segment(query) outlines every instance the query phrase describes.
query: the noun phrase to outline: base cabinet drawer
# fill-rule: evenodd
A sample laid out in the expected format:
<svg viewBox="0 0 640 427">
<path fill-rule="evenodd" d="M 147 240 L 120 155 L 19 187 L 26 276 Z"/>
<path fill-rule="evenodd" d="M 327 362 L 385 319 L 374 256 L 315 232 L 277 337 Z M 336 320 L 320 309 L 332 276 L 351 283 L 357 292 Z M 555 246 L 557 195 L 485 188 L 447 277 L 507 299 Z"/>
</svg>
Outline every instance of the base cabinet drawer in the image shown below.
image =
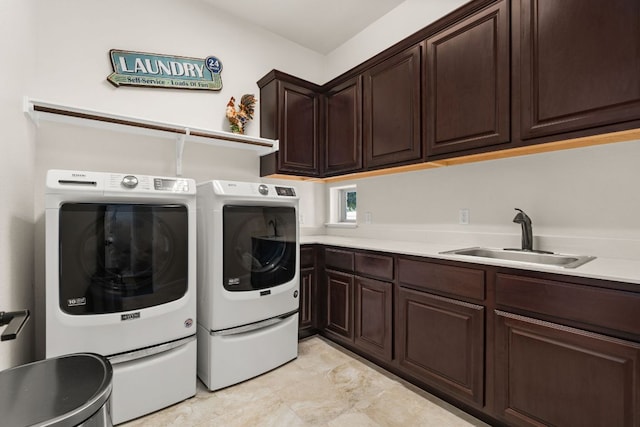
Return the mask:
<svg viewBox="0 0 640 427">
<path fill-rule="evenodd" d="M 616 290 L 581 285 L 555 280 L 551 280 L 497 272 L 495 281 L 496 285 L 496 307 L 510 312 L 519 310 L 523 315 L 533 313 L 546 316 L 546 320 L 562 322 L 568 321 L 578 328 L 602 332 L 606 335 L 612 335 L 636 341 L 640 338 L 640 294 Z"/>
<path fill-rule="evenodd" d="M 344 250 L 332 248 L 326 248 L 324 252 L 325 260 L 325 266 L 329 269 L 350 272 L 354 272 L 354 252 L 349 250 Z"/>
<path fill-rule="evenodd" d="M 392 256 L 366 253 L 355 253 L 354 262 L 354 269 L 355 273 L 361 276 L 369 277 L 382 280 L 393 281 L 394 277 L 394 259 Z"/>
<path fill-rule="evenodd" d="M 449 393 L 477 407 L 483 407 L 484 400 L 484 307 L 409 289 L 399 287 L 398 292 L 396 331 L 396 351 L 400 369 L 419 380 Z"/>
<path fill-rule="evenodd" d="M 485 272 L 479 268 L 473 268 L 445 265 L 414 258 L 398 257 L 398 279 L 400 284 L 408 287 L 415 288 L 428 292 L 458 299 L 469 300 L 483 302 L 486 297 Z"/>
<path fill-rule="evenodd" d="M 496 334 L 495 349 L 495 399 L 497 415 L 510 425 L 521 426 L 539 426 L 543 425 L 592 427 L 603 426 L 638 427 L 640 423 L 640 344 L 638 344 L 505 312 L 497 311 L 495 315 Z"/>
</svg>

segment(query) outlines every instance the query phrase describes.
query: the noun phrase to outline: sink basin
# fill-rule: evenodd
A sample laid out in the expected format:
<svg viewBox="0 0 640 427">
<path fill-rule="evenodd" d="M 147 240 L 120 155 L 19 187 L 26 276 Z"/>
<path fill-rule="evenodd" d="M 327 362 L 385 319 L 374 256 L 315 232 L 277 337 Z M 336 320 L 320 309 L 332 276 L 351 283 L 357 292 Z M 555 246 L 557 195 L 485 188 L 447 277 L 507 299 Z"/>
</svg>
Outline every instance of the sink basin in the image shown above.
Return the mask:
<svg viewBox="0 0 640 427">
<path fill-rule="evenodd" d="M 566 268 L 575 268 L 597 258 L 593 256 L 573 255 L 531 251 L 525 251 L 514 249 L 498 249 L 492 248 L 472 247 L 474 248 L 459 249 L 450 251 L 440 252 L 442 254 L 447 254 L 462 255 L 513 261 L 555 266 Z"/>
</svg>

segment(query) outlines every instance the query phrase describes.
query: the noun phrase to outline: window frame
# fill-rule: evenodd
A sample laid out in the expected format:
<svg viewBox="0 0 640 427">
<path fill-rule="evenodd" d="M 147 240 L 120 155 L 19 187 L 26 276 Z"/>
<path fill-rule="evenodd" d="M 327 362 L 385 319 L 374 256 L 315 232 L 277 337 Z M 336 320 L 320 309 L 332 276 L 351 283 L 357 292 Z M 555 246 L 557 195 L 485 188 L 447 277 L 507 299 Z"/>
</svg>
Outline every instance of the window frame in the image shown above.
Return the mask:
<svg viewBox="0 0 640 427">
<path fill-rule="evenodd" d="M 349 185 L 330 188 L 329 216 L 330 220 L 326 225 L 353 227 L 357 227 L 357 186 L 355 185 Z M 356 193 L 356 209 L 354 210 L 352 215 L 349 215 L 347 200 L 347 195 L 350 193 Z M 348 217 L 353 215 L 353 219 Z"/>
<path fill-rule="evenodd" d="M 338 198 L 339 200 L 339 214 L 338 218 L 340 223 L 347 223 L 349 224 L 357 222 L 357 201 L 356 204 L 356 209 L 352 212 L 354 213 L 353 218 L 349 218 L 348 195 L 350 193 L 356 194 L 356 200 L 357 198 L 357 191 L 355 186 L 350 186 L 339 190 Z"/>
</svg>

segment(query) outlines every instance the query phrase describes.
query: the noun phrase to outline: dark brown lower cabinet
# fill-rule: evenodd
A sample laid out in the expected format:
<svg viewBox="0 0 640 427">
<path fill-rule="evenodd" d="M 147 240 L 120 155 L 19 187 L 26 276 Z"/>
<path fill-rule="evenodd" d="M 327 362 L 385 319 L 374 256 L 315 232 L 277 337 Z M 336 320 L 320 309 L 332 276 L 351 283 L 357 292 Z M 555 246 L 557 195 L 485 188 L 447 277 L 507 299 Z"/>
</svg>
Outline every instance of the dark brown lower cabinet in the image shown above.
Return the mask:
<svg viewBox="0 0 640 427">
<path fill-rule="evenodd" d="M 315 327 L 314 322 L 314 298 L 313 298 L 316 285 L 315 282 L 315 268 L 311 267 L 300 269 L 300 289 L 299 322 L 299 335 L 306 335 L 307 331 L 311 331 Z"/>
<path fill-rule="evenodd" d="M 495 402 L 498 415 L 510 425 L 525 426 L 539 426 L 543 425 L 588 427 L 605 426 L 636 427 L 640 425 L 640 344 L 630 342 L 509 313 L 496 310 L 495 319 L 496 336 L 495 347 Z"/>
<path fill-rule="evenodd" d="M 299 290 L 299 320 L 298 337 L 302 338 L 315 334 L 319 325 L 319 320 L 321 312 L 320 303 L 317 272 L 316 267 L 316 248 L 312 245 L 304 245 L 300 247 L 300 267 Z"/>
<path fill-rule="evenodd" d="M 483 407 L 484 400 L 484 307 L 405 288 L 398 287 L 396 331 L 396 353 L 401 370 L 421 381 L 431 385 L 477 407 Z"/>
<path fill-rule="evenodd" d="M 326 270 L 326 308 L 326 323 L 325 331 L 351 341 L 353 340 L 353 302 L 352 297 L 353 291 L 354 275 L 330 270 Z"/>
<path fill-rule="evenodd" d="M 393 353 L 392 329 L 393 325 L 393 284 L 376 280 L 355 277 L 354 299 L 355 307 L 354 344 L 371 355 L 383 360 L 391 362 Z"/>
</svg>

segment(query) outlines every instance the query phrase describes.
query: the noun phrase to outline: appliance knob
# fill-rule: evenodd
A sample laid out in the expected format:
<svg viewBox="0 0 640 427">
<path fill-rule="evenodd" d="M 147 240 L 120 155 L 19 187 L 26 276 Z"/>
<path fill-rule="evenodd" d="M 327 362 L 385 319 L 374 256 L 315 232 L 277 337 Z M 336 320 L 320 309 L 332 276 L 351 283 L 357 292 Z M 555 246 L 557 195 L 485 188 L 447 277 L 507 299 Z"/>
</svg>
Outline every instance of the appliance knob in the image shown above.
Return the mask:
<svg viewBox="0 0 640 427">
<path fill-rule="evenodd" d="M 259 193 L 263 195 L 267 195 L 269 191 L 267 185 L 261 184 L 258 188 Z"/>
<path fill-rule="evenodd" d="M 131 188 L 135 188 L 138 184 L 138 180 L 136 176 L 130 175 L 126 175 L 122 180 L 122 184 L 124 187 Z"/>
</svg>

